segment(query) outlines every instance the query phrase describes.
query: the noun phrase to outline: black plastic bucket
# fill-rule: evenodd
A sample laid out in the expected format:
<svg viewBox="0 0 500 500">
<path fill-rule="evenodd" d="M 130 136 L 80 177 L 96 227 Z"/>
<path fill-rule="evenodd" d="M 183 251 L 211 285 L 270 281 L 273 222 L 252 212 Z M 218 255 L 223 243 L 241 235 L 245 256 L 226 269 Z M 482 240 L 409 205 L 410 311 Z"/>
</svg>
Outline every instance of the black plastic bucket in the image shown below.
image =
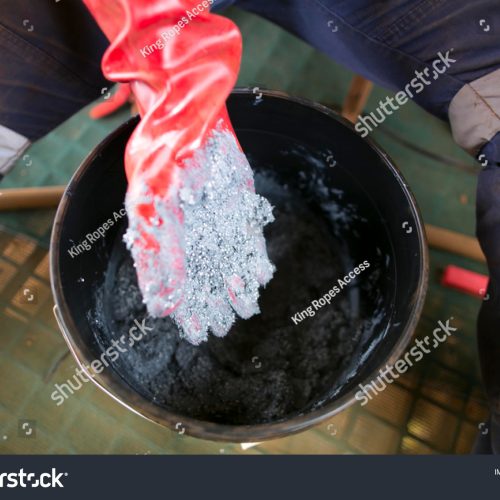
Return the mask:
<svg viewBox="0 0 500 500">
<path fill-rule="evenodd" d="M 278 271 L 260 297 L 261 314 L 246 321 L 238 321 L 227 336 L 196 347 L 162 333 L 167 320 L 149 320 L 160 330 L 142 340 L 139 348 L 118 358 L 92 380 L 102 389 L 130 409 L 157 423 L 176 429 L 180 422 L 189 435 L 216 440 L 248 442 L 280 437 L 314 425 L 352 404 L 359 385 L 376 377 L 380 368 L 399 359 L 416 326 L 426 293 L 428 269 L 427 251 L 423 227 L 414 199 L 399 171 L 373 141 L 360 138 L 350 123 L 323 106 L 272 91 L 234 90 L 228 101 L 229 114 L 242 147 L 255 171 L 257 191 L 266 196 L 275 207 L 276 222 L 265 228 L 269 254 Z M 124 308 L 131 307 L 137 320 L 146 315 L 134 284 L 118 293 L 119 286 L 132 263 L 121 240 L 127 217 L 121 217 L 126 186 L 122 157 L 127 140 L 137 123 L 136 117 L 115 130 L 89 155 L 72 178 L 57 211 L 51 242 L 51 275 L 57 321 L 72 352 L 84 370 L 104 352 L 126 323 Z M 112 217 L 113 221 L 87 249 L 80 244 Z"/>
</svg>

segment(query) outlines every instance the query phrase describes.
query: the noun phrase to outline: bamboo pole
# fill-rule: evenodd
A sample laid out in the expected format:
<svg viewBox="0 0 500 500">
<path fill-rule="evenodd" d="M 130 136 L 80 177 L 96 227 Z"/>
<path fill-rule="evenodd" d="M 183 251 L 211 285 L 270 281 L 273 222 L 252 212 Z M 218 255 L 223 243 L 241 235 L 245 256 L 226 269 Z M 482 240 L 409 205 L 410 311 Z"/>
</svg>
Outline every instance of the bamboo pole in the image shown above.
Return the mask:
<svg viewBox="0 0 500 500">
<path fill-rule="evenodd" d="M 428 242 L 431 247 L 443 250 L 481 262 L 485 262 L 486 260 L 484 255 L 476 238 L 468 236 L 446 229 L 427 224 L 425 226 Z"/>
<path fill-rule="evenodd" d="M 0 211 L 45 208 L 51 208 L 57 206 L 66 186 L 48 186 L 50 187 L 20 188 L 0 190 Z M 459 255 L 481 262 L 485 262 L 485 257 L 476 238 L 464 235 L 457 232 L 427 224 L 425 226 L 429 246 Z"/>
<path fill-rule="evenodd" d="M 346 118 L 353 123 L 355 122 L 364 109 L 366 103 L 371 93 L 373 86 L 372 82 L 358 75 L 355 75 L 352 80 L 346 97 L 344 101 L 341 114 Z"/>
<path fill-rule="evenodd" d="M 28 209 L 48 208 L 57 207 L 58 204 L 64 192 L 65 186 L 50 186 L 46 187 L 18 188 L 0 190 L 0 211 Z"/>
</svg>

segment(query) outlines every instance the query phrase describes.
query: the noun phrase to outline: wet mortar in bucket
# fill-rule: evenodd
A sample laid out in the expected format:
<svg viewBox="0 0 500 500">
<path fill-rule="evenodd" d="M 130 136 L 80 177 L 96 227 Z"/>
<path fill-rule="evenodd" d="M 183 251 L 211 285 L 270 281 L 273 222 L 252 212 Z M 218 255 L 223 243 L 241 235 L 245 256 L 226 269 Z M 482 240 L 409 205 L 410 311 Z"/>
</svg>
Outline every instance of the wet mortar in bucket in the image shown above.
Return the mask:
<svg viewBox="0 0 500 500">
<path fill-rule="evenodd" d="M 89 314 L 101 349 L 105 350 L 142 319 L 153 329 L 131 348 L 121 353 L 112 366 L 136 391 L 156 404 L 176 413 L 200 420 L 229 425 L 248 425 L 281 421 L 321 406 L 341 391 L 355 376 L 359 367 L 384 337 L 387 306 L 387 295 L 381 291 L 394 273 L 383 225 L 371 212 L 374 208 L 365 200 L 358 205 L 350 195 L 356 188 L 347 176 L 341 182 L 346 191 L 327 186 L 324 182 L 324 167 L 305 169 L 292 177 L 265 166 L 253 164 L 256 191 L 272 203 L 275 221 L 267 225 L 264 231 L 269 258 L 276 268 L 273 279 L 260 292 L 259 305 L 261 313 L 246 320 L 238 319 L 225 338 L 210 337 L 198 347 L 180 338 L 177 327 L 170 317 L 158 319 L 148 316 L 138 285 L 133 261 L 122 240 L 126 222 L 116 238 L 103 284 L 96 289 L 94 310 Z M 313 300 L 319 299 L 365 259 L 371 266 L 344 288 L 326 305 L 316 310 L 314 315 L 302 314 L 298 321 L 296 314 L 307 309 Z M 357 240 L 354 251 L 344 237 L 348 232 L 350 240 Z M 363 246 L 362 237 L 372 235 L 372 244 Z"/>
</svg>

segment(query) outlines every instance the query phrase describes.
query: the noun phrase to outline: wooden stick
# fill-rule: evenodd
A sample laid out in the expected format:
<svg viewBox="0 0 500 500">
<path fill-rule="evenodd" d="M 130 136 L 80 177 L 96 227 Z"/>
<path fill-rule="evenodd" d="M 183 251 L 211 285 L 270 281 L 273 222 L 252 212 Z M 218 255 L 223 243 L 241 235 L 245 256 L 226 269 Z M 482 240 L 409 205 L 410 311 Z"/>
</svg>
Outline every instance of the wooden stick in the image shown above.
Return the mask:
<svg viewBox="0 0 500 500">
<path fill-rule="evenodd" d="M 49 208 L 57 206 L 66 186 L 48 186 L 50 187 L 20 188 L 0 190 L 0 211 L 43 208 Z M 468 236 L 449 230 L 426 224 L 425 227 L 429 246 L 460 255 L 481 262 L 486 262 L 485 257 L 476 238 Z"/>
<path fill-rule="evenodd" d="M 13 210 L 47 208 L 57 207 L 65 189 L 65 186 L 49 186 L 47 187 L 21 188 L 7 189 L 0 190 L 0 210 L 4 211 Z"/>
<path fill-rule="evenodd" d="M 344 101 L 341 115 L 353 123 L 357 120 L 358 116 L 361 114 L 370 95 L 373 87 L 373 83 L 359 75 L 355 75 L 352 79 L 348 93 Z"/>
<path fill-rule="evenodd" d="M 485 262 L 486 260 L 484 255 L 476 238 L 468 236 L 449 230 L 426 224 L 425 227 L 429 246 L 456 254 L 481 262 Z"/>
</svg>

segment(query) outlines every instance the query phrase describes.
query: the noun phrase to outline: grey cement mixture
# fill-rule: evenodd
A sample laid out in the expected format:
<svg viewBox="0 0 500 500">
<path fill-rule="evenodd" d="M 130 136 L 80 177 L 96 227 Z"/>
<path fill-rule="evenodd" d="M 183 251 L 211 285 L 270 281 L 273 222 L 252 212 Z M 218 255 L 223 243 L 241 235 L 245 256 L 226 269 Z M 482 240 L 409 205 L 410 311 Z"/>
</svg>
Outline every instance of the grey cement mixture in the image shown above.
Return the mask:
<svg viewBox="0 0 500 500">
<path fill-rule="evenodd" d="M 126 205 L 129 216 L 129 227 L 125 236 L 125 241 L 134 258 L 139 274 L 139 285 L 149 313 L 153 316 L 162 317 L 169 314 L 179 328 L 179 334 L 195 346 L 207 340 L 209 332 L 221 337 L 228 333 L 237 316 L 246 319 L 259 313 L 258 299 L 260 286 L 266 285 L 272 277 L 274 268 L 267 255 L 263 231 L 264 226 L 274 220 L 271 207 L 267 200 L 255 193 L 252 169 L 240 149 L 233 134 L 219 126 L 211 134 L 206 144 L 181 166 L 176 166 L 171 185 L 166 197 L 152 196 L 142 177 L 135 178 L 127 194 Z M 134 217 L 136 206 L 154 204 L 156 214 L 150 224 L 143 224 L 143 217 Z M 150 251 L 140 244 L 146 234 L 159 244 L 159 251 Z"/>
<path fill-rule="evenodd" d="M 247 320 L 238 319 L 225 338 L 211 337 L 198 347 L 179 337 L 178 329 L 172 318 L 150 318 L 143 302 L 131 256 L 121 243 L 117 244 L 110 260 L 105 282 L 97 295 L 93 323 L 99 333 L 98 340 L 103 350 L 131 328 L 135 319 L 147 318 L 146 324 L 154 329 L 114 363 L 115 370 L 141 394 L 172 411 L 198 419 L 228 424 L 254 424 L 280 420 L 305 411 L 334 387 L 337 378 L 352 357 L 356 342 L 356 329 L 347 292 L 340 295 L 327 307 L 296 325 L 291 321 L 291 317 L 329 289 L 346 271 L 339 259 L 340 251 L 326 215 L 311 207 L 298 194 L 258 173 L 255 178 L 259 192 L 273 204 L 275 221 L 265 228 L 268 255 L 276 267 L 275 276 L 260 294 L 259 303 L 261 313 Z"/>
</svg>

